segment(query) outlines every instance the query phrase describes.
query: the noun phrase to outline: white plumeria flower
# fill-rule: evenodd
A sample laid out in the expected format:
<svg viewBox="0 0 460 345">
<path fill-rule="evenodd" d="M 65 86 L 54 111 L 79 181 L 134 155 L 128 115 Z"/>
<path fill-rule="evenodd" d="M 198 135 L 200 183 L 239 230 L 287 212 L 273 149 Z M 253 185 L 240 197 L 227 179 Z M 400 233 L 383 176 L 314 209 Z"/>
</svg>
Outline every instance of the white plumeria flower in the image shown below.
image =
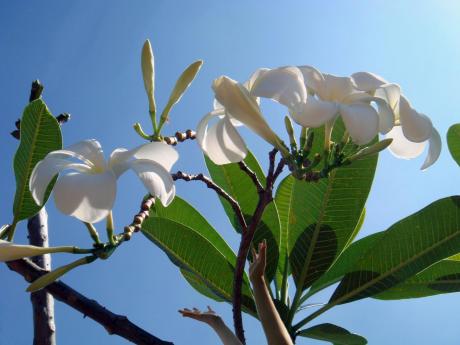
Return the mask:
<svg viewBox="0 0 460 345">
<path fill-rule="evenodd" d="M 392 89 L 391 84 L 381 77 L 371 73 L 365 72 L 359 72 L 352 75 L 352 77 L 359 89 L 373 94 L 377 97 L 385 98 L 390 105 L 394 113 L 396 126 L 385 136 L 394 139 L 389 149 L 397 158 L 410 159 L 417 157 L 423 152 L 428 141 L 429 144 L 428 154 L 421 168 L 424 171 L 437 160 L 440 154 L 442 145 L 440 136 L 438 132 L 433 126 L 429 117 L 416 111 L 404 95 Z"/>
<path fill-rule="evenodd" d="M 337 116 L 341 115 L 348 132 L 355 143 L 360 145 L 369 143 L 377 134 L 380 124 L 379 113 L 391 114 L 385 101 L 378 99 L 358 90 L 352 79 L 348 77 L 338 77 L 327 74 L 323 74 L 311 66 L 302 66 L 298 67 L 284 67 L 272 69 L 262 69 L 255 72 L 252 78 L 253 82 L 250 93 L 255 96 L 270 98 L 288 107 L 292 118 L 303 127 L 311 127 L 316 128 L 326 124 L 330 126 Z M 379 114 L 371 105 L 371 101 L 378 102 Z"/>
<path fill-rule="evenodd" d="M 261 112 L 256 98 L 251 96 L 247 88 L 252 81 L 248 81 L 245 86 L 225 76 L 215 79 L 212 87 L 215 93 L 214 110 L 203 117 L 197 127 L 197 141 L 201 148 L 214 163 L 219 165 L 243 161 L 242 160 L 246 157 L 247 149 L 245 142 L 237 131 L 235 127 L 242 124 L 249 128 L 268 142 L 281 150 L 285 150 L 280 143 L 279 139 L 269 126 Z M 210 125 L 210 120 L 216 119 L 215 123 Z"/>
<path fill-rule="evenodd" d="M 51 152 L 41 161 L 37 164 L 32 172 L 29 185 L 33 197 L 39 205 L 43 204 L 46 191 L 49 184 L 55 175 L 67 170 L 72 170 L 60 175 L 54 188 L 54 197 L 57 208 L 65 214 L 73 216 L 87 223 L 94 223 L 106 218 L 113 206 L 115 199 L 117 178 L 128 169 L 132 169 L 141 180 L 149 192 L 160 199 L 163 205 L 167 206 L 175 196 L 175 187 L 169 172 L 172 166 L 178 160 L 178 153 L 165 143 L 155 142 L 143 145 L 131 150 L 120 148 L 113 151 L 107 164 L 104 158 L 101 146 L 98 141 L 93 139 L 79 142 L 65 149 Z"/>
</svg>

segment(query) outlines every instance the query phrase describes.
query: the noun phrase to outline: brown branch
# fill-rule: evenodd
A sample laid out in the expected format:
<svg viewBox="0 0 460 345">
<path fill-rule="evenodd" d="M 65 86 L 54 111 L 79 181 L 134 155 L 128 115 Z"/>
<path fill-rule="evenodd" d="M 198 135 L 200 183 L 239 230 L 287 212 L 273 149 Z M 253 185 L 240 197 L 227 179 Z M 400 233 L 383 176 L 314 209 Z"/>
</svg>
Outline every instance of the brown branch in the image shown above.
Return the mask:
<svg viewBox="0 0 460 345">
<path fill-rule="evenodd" d="M 272 195 L 274 182 L 284 167 L 284 160 L 280 161 L 275 172 L 275 161 L 278 150 L 274 148 L 269 154 L 269 167 L 266 179 L 266 186 L 259 194 L 259 200 L 251 220 L 251 222 L 246 232 L 243 233 L 238 251 L 234 275 L 233 288 L 233 297 L 232 301 L 233 309 L 233 317 L 235 332 L 240 341 L 245 344 L 244 330 L 242 320 L 242 287 L 245 264 L 247 259 L 248 253 L 256 231 L 263 214 L 266 207 L 273 199 Z"/>
<path fill-rule="evenodd" d="M 229 202 L 237 217 L 240 225 L 242 229 L 242 233 L 246 232 L 247 226 L 244 216 L 240 207 L 237 201 L 224 190 L 216 184 L 209 178 L 205 176 L 201 173 L 196 175 L 192 175 L 178 171 L 179 172 L 171 174 L 174 181 L 181 179 L 185 181 L 200 181 L 206 184 L 207 187 L 213 190 L 220 196 Z"/>
<path fill-rule="evenodd" d="M 184 132 L 181 132 L 177 131 L 174 136 L 165 137 L 163 138 L 164 142 L 170 145 L 174 146 L 178 144 L 178 142 L 183 142 L 188 139 L 193 140 L 196 138 L 196 132 L 192 130 L 189 129 Z"/>
<path fill-rule="evenodd" d="M 66 304 L 102 325 L 106 329 L 109 334 L 115 334 L 133 343 L 140 345 L 172 345 L 173 343 L 162 340 L 149 333 L 131 322 L 126 316 L 116 314 L 107 309 L 95 301 L 88 298 L 62 282 L 57 281 L 47 286 L 45 290 L 58 300 Z M 6 263 L 10 269 L 18 273 L 24 277 L 26 281 L 31 282 L 47 272 L 36 265 L 29 260 L 25 259 L 11 261 Z"/>
<path fill-rule="evenodd" d="M 56 344 L 56 328 L 54 320 L 54 299 L 45 289 L 31 293 L 30 297 L 33 309 L 34 336 L 33 345 L 52 345 Z M 49 247 L 48 234 L 48 216 L 44 206 L 36 215 L 28 219 L 27 223 L 29 243 L 34 246 Z M 51 271 L 51 254 L 47 254 L 33 257 L 32 261 L 41 268 L 47 271 Z"/>
<path fill-rule="evenodd" d="M 264 191 L 264 188 L 258 178 L 255 172 L 251 170 L 249 166 L 243 161 L 240 161 L 238 164 L 241 170 L 247 174 L 250 177 L 254 184 L 256 188 L 258 193 L 260 193 Z"/>
</svg>

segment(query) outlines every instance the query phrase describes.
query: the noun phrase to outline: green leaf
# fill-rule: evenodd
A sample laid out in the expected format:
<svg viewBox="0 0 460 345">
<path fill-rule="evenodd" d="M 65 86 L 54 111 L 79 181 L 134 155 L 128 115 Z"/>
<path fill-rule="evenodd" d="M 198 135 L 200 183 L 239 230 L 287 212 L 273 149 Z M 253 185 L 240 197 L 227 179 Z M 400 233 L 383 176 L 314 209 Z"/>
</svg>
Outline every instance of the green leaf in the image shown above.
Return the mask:
<svg viewBox="0 0 460 345">
<path fill-rule="evenodd" d="M 191 283 L 187 278 L 194 279 L 192 286 L 202 293 L 206 290 L 210 290 L 216 297 L 231 303 L 234 271 L 236 258 L 232 251 L 224 248 L 227 246 L 218 233 L 207 223 L 203 225 L 204 218 L 188 204 L 176 197 L 174 202 L 166 209 L 156 204 L 154 214 L 143 223 L 142 230 L 144 235 L 164 251 L 175 265 L 189 274 L 185 277 Z M 256 316 L 256 311 L 248 279 L 245 274 L 243 284 L 243 311 Z M 182 206 L 182 211 L 191 221 L 184 225 L 185 218 L 176 211 Z M 168 218 L 163 218 L 164 212 L 168 212 Z M 167 211 L 169 207 L 174 207 L 171 212 Z M 200 228 L 195 228 L 196 224 L 201 224 Z M 196 284 L 200 285 L 198 290 Z"/>
<path fill-rule="evenodd" d="M 374 296 L 374 298 L 386 300 L 392 300 L 425 297 L 445 293 L 460 292 L 460 261 L 452 260 L 447 259 L 436 263 L 416 275 L 380 294 Z"/>
<path fill-rule="evenodd" d="M 391 226 L 388 230 L 384 231 L 378 240 L 374 241 L 348 271 L 335 291 L 329 302 L 329 306 L 339 304 L 346 303 L 363 298 L 374 296 L 401 283 L 435 263 L 443 259 L 458 253 L 460 249 L 460 196 L 452 196 L 434 202 L 423 209 Z"/>
<path fill-rule="evenodd" d="M 223 165 L 216 165 L 209 159 L 205 157 L 206 164 L 213 181 L 221 187 L 239 203 L 247 224 L 249 225 L 253 214 L 256 208 L 259 196 L 256 187 L 246 173 L 244 173 L 236 163 Z M 267 264 L 266 275 L 269 280 L 273 279 L 278 265 L 280 234 L 280 226 L 278 212 L 275 203 L 271 202 L 266 208 L 260 222 L 257 227 L 253 242 L 255 245 L 265 239 L 267 240 Z M 258 162 L 251 152 L 248 152 L 247 156 L 244 161 L 248 165 L 250 169 L 256 173 L 260 182 L 265 186 L 265 176 Z M 234 212 L 227 200 L 220 198 L 221 202 L 230 221 L 237 231 L 241 233 L 241 228 Z"/>
<path fill-rule="evenodd" d="M 330 342 L 336 345 L 363 345 L 367 344 L 367 340 L 363 337 L 359 335 L 352 333 L 345 329 L 341 327 L 328 323 L 320 324 L 307 329 L 302 330 L 298 332 L 298 336 L 307 337 L 313 339 L 321 340 Z"/>
<path fill-rule="evenodd" d="M 195 273 L 190 272 L 185 269 L 180 269 L 180 271 L 183 276 L 186 280 L 196 291 L 205 296 L 218 302 L 224 302 L 225 300 L 220 297 L 211 290 L 213 289 L 208 288 L 204 282 L 198 277 L 200 276 L 193 274 Z"/>
<path fill-rule="evenodd" d="M 459 166 L 460 164 L 460 124 L 453 124 L 449 129 L 447 133 L 447 142 L 449 150 L 453 158 L 457 163 Z"/>
<path fill-rule="evenodd" d="M 287 245 L 292 272 L 297 288 L 305 289 L 312 285 L 330 266 L 357 232 L 364 207 L 373 181 L 377 160 L 377 154 L 354 162 L 349 165 L 333 170 L 327 179 L 323 179 L 316 183 L 309 183 L 295 179 L 290 175 L 282 181 L 276 195 L 276 201 L 282 222 L 282 238 L 287 236 L 288 240 Z M 324 139 L 324 128 L 315 129 L 315 137 L 312 152 L 321 152 Z M 337 142 L 341 140 L 344 130 L 342 121 L 337 121 L 332 136 L 333 140 Z M 344 149 L 347 154 L 354 148 L 349 144 Z"/>
<path fill-rule="evenodd" d="M 38 212 L 42 206 L 36 205 L 29 189 L 29 181 L 31 173 L 36 164 L 46 156 L 51 151 L 62 149 L 62 139 L 60 127 L 56 119 L 52 116 L 44 102 L 40 98 L 30 103 L 25 109 L 21 120 L 20 135 L 20 143 L 14 158 L 14 169 L 16 180 L 16 191 L 13 208 L 14 218 L 13 224 L 32 216 Z M 48 188 L 44 202 L 45 203 L 48 198 L 55 181 L 53 181 Z"/>
<path fill-rule="evenodd" d="M 347 273 L 348 273 L 355 264 L 367 250 L 373 246 L 375 242 L 383 236 L 384 232 L 378 232 L 363 238 L 351 244 L 345 249 L 326 273 L 314 283 L 306 295 L 304 299 L 308 298 L 317 292 L 339 281 Z"/>
<path fill-rule="evenodd" d="M 172 108 L 181 98 L 184 93 L 196 76 L 202 65 L 204 61 L 198 60 L 188 66 L 183 72 L 177 81 L 171 93 L 168 101 L 161 115 L 160 120 L 160 127 L 168 120 L 169 114 Z"/>
</svg>

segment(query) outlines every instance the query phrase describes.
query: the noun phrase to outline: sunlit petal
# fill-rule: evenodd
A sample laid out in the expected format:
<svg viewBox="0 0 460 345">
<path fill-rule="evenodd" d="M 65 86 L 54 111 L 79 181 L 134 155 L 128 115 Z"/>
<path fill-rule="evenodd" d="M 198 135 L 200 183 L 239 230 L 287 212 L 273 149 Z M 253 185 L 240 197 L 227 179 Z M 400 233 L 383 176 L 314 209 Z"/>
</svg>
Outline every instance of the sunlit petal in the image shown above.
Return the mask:
<svg viewBox="0 0 460 345">
<path fill-rule="evenodd" d="M 342 104 L 340 107 L 340 112 L 346 128 L 355 144 L 362 145 L 369 143 L 378 134 L 379 122 L 379 117 L 376 110 L 371 105 L 356 103 L 350 105 Z"/>
<path fill-rule="evenodd" d="M 323 74 L 324 80 L 324 87 L 322 91 L 318 93 L 319 97 L 324 100 L 330 101 L 341 102 L 348 96 L 358 91 L 353 81 L 350 77 L 340 77 L 328 74 Z"/>
<path fill-rule="evenodd" d="M 321 91 L 324 85 L 324 78 L 321 72 L 311 66 L 303 65 L 305 66 L 298 66 L 298 67 L 302 74 L 304 79 L 304 82 L 307 87 L 310 91 L 318 94 L 322 92 Z"/>
<path fill-rule="evenodd" d="M 113 170 L 117 177 L 121 175 L 128 167 L 130 160 L 141 159 L 145 159 L 154 161 L 162 165 L 165 169 L 169 171 L 174 163 L 178 160 L 178 154 L 175 149 L 163 142 L 152 142 L 137 147 L 129 151 L 122 148 L 117 149 L 112 152 L 109 162 L 109 167 Z"/>
<path fill-rule="evenodd" d="M 411 159 L 416 157 L 420 155 L 423 151 L 426 145 L 426 142 L 416 143 L 408 140 L 404 135 L 402 128 L 399 126 L 395 126 L 390 132 L 386 134 L 387 139 L 388 137 L 394 139 L 389 147 L 390 152 L 395 156 L 399 158 L 406 159 Z"/>
<path fill-rule="evenodd" d="M 59 177 L 54 189 L 54 196 L 56 205 L 59 210 L 65 214 L 73 216 L 85 222 L 94 223 L 104 219 L 108 214 L 112 208 L 115 199 L 116 189 L 116 178 L 113 172 L 109 170 L 102 174 L 70 173 Z"/>
<path fill-rule="evenodd" d="M 429 147 L 428 154 L 421 168 L 421 170 L 425 170 L 426 169 L 436 162 L 440 155 L 442 146 L 441 138 L 438 132 L 434 127 L 433 130 L 432 135 L 429 141 Z"/>
<path fill-rule="evenodd" d="M 256 133 L 274 146 L 278 145 L 278 139 L 275 133 L 270 128 L 260 111 L 258 104 L 245 87 L 228 77 L 223 76 L 213 81 L 213 87 L 216 98 L 225 108 L 227 113 L 237 120 L 241 122 Z"/>
<path fill-rule="evenodd" d="M 359 72 L 352 74 L 352 76 L 351 76 L 355 83 L 358 89 L 362 91 L 371 92 L 375 90 L 381 86 L 381 85 L 389 83 L 386 80 L 379 76 L 375 74 L 368 72 Z"/>
<path fill-rule="evenodd" d="M 300 102 L 306 102 L 307 93 L 302 74 L 300 70 L 296 67 L 283 67 L 269 70 L 265 69 L 256 72 L 257 78 L 251 77 L 252 85 L 249 90 L 253 96 L 268 98 L 272 99 L 284 105 L 289 107 Z"/>
<path fill-rule="evenodd" d="M 175 188 L 174 183 L 170 174 L 162 165 L 150 160 L 144 160 L 135 160 L 130 163 L 130 168 L 135 172 L 151 195 L 158 197 L 164 206 L 169 206 L 175 195 Z"/>
<path fill-rule="evenodd" d="M 246 157 L 247 149 L 245 144 L 242 138 L 233 126 L 227 116 L 222 119 L 220 119 L 215 123 L 208 127 L 202 143 L 200 145 L 209 158 L 215 163 L 219 165 L 242 161 Z"/>
<path fill-rule="evenodd" d="M 38 205 L 42 205 L 44 201 L 45 195 L 49 184 L 56 175 L 66 169 L 72 169 L 81 172 L 88 172 L 92 169 L 84 164 L 74 163 L 66 159 L 54 158 L 53 155 L 47 155 L 44 159 L 36 164 L 31 174 L 29 182 L 29 188 L 35 201 Z"/>
<path fill-rule="evenodd" d="M 395 84 L 385 84 L 376 89 L 374 95 L 376 97 L 381 98 L 386 101 L 392 110 L 395 111 L 399 102 L 401 94 L 401 91 L 399 85 Z"/>
<path fill-rule="evenodd" d="M 309 127 L 316 128 L 321 126 L 335 118 L 338 112 L 338 105 L 333 102 L 324 101 L 317 99 L 313 96 L 309 95 L 306 103 L 299 104 L 294 108 L 290 109 L 290 114 L 293 120 L 300 125 L 304 127 Z"/>
<path fill-rule="evenodd" d="M 103 151 L 101 145 L 97 140 L 93 139 L 88 139 L 90 140 L 85 140 L 77 143 L 66 148 L 65 151 L 73 152 L 83 157 L 93 163 L 96 168 L 100 171 L 106 170 L 106 163 L 103 155 Z"/>
<path fill-rule="evenodd" d="M 412 108 L 408 100 L 401 94 L 399 105 L 399 118 L 402 129 L 405 137 L 409 140 L 415 142 L 422 142 L 429 139 L 431 136 L 433 127 L 430 119 L 426 115 L 419 113 Z"/>
</svg>

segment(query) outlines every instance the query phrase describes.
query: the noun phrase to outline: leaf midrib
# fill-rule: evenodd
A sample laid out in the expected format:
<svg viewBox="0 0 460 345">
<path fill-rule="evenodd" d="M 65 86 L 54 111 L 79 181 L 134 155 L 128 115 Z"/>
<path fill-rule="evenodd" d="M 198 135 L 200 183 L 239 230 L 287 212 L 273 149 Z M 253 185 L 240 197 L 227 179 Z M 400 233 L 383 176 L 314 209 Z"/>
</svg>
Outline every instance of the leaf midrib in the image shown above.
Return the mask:
<svg viewBox="0 0 460 345">
<path fill-rule="evenodd" d="M 300 282 L 300 289 L 303 290 L 304 281 L 308 272 L 311 262 L 313 255 L 314 248 L 316 247 L 316 242 L 319 235 L 319 232 L 321 228 L 320 223 L 321 225 L 325 214 L 325 209 L 327 206 L 332 189 L 332 187 L 336 174 L 337 170 L 334 170 L 331 174 L 328 179 L 328 185 L 323 199 L 319 216 L 317 220 L 313 236 L 310 245 L 308 249 L 306 260 L 302 270 L 299 282 Z"/>
<path fill-rule="evenodd" d="M 33 155 L 29 152 L 33 152 L 35 148 L 38 135 L 38 131 L 37 128 L 40 128 L 41 123 L 43 118 L 42 114 L 43 114 L 45 107 L 40 103 L 40 110 L 38 120 L 36 126 L 33 128 L 35 129 L 33 137 L 32 143 L 28 152 L 29 153 L 27 161 L 27 171 L 23 180 L 21 184 L 21 188 L 19 190 L 19 196 L 18 201 L 16 205 L 16 209 L 14 209 L 14 216 L 13 223 L 18 223 L 18 212 L 17 207 L 21 204 L 24 197 L 25 191 L 25 186 L 29 178 L 31 170 L 30 167 Z M 24 137 L 22 131 L 26 129 L 22 125 L 23 130 L 21 130 L 21 137 Z M 20 146 L 22 143 L 20 141 Z"/>
<path fill-rule="evenodd" d="M 365 290 L 381 280 L 396 272 L 400 269 L 412 262 L 416 260 L 420 257 L 428 253 L 437 247 L 442 245 L 446 242 L 451 240 L 460 235 L 459 231 L 454 233 L 433 245 L 428 247 L 424 250 L 409 258 L 393 268 L 362 285 L 358 288 L 344 295 L 333 302 L 332 305 L 336 305 Z"/>
</svg>

